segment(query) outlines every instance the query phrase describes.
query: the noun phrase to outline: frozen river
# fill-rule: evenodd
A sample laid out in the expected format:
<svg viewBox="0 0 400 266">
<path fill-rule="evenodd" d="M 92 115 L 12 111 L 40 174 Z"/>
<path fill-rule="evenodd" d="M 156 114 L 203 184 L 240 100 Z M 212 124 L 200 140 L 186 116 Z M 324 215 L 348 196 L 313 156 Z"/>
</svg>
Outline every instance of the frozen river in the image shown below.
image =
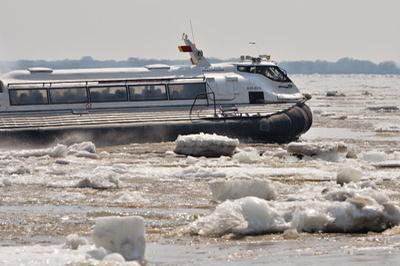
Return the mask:
<svg viewBox="0 0 400 266">
<path fill-rule="evenodd" d="M 16 149 L 3 147 L 0 151 L 0 265 L 114 265 L 87 259 L 87 252 L 94 248 L 89 240 L 96 217 L 138 215 L 144 217 L 146 228 L 146 258 L 149 265 L 253 265 L 268 264 L 291 265 L 383 264 L 392 265 L 400 260 L 400 213 L 398 209 L 400 203 L 400 76 L 360 75 L 294 75 L 293 79 L 303 92 L 310 93 L 313 97 L 309 103 L 314 115 L 314 125 L 301 139 L 305 144 L 316 143 L 318 149 L 331 145 L 330 153 L 313 156 L 292 156 L 287 145 L 241 143 L 237 154 L 232 157 L 208 158 L 187 157 L 173 153 L 174 143 L 130 144 L 119 146 L 96 147 L 90 143 L 68 146 L 55 144 L 40 150 Z M 255 190 L 246 186 L 246 181 L 253 181 L 268 201 L 259 202 L 223 201 L 223 195 L 211 190 L 213 184 L 220 184 L 225 189 L 231 180 L 238 180 L 236 194 L 245 194 Z M 75 250 L 64 247 L 65 239 L 70 233 L 88 238 L 89 242 Z M 353 182 L 342 186 L 337 185 L 338 172 L 349 168 L 356 171 Z M 268 221 L 260 222 L 259 213 L 268 213 Z M 327 92 L 337 91 L 336 96 L 328 97 Z"/>
</svg>

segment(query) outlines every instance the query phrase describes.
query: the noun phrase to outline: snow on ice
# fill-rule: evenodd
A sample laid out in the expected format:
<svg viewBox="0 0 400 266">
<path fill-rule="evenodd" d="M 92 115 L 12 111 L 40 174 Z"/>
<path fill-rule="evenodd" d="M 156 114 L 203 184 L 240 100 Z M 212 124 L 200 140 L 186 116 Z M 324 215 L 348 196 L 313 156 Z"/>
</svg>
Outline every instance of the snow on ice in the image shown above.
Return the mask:
<svg viewBox="0 0 400 266">
<path fill-rule="evenodd" d="M 264 199 L 271 200 L 276 198 L 276 191 L 274 185 L 269 180 L 263 179 L 256 179 L 243 179 L 221 180 L 214 180 L 209 182 L 209 186 L 212 193 L 213 198 L 216 200 L 223 201 L 229 199 L 237 199 L 242 198 L 248 196 L 253 196 Z"/>
<path fill-rule="evenodd" d="M 198 157 L 201 156 L 212 157 L 227 156 L 231 156 L 236 148 L 239 144 L 238 139 L 232 139 L 225 136 L 221 136 L 214 134 L 209 134 L 199 133 L 201 134 L 196 134 L 181 136 L 181 135 L 176 139 L 174 152 L 178 154 L 190 155 Z"/>
</svg>

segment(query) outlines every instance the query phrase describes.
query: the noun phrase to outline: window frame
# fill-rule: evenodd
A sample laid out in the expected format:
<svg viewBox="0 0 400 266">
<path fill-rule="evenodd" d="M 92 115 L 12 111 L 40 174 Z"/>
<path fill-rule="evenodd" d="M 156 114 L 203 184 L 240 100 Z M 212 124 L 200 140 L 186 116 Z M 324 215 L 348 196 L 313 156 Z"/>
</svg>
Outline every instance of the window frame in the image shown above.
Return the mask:
<svg viewBox="0 0 400 266">
<path fill-rule="evenodd" d="M 139 84 L 131 84 L 127 85 L 128 95 L 128 100 L 133 102 L 137 102 L 154 101 L 166 101 L 170 100 L 167 86 L 165 85 L 167 84 L 162 84 L 158 83 L 152 84 L 141 83 Z M 165 91 L 165 98 L 161 99 L 133 99 L 132 96 L 131 91 L 131 87 L 139 87 L 141 86 L 163 86 Z"/>
<path fill-rule="evenodd" d="M 285 71 L 284 71 L 277 66 L 271 65 L 237 65 L 237 71 L 240 72 L 245 73 L 258 74 L 263 76 L 269 79 L 270 80 L 277 82 L 287 83 L 288 82 L 292 82 Z M 265 75 L 261 73 L 257 72 L 257 67 L 275 68 L 279 70 L 278 71 L 282 72 L 283 74 L 286 78 L 285 80 L 280 80 L 274 79 Z M 241 67 L 246 67 L 248 71 L 240 70 Z M 251 67 L 254 67 L 254 71 L 252 72 L 250 71 Z"/>
<path fill-rule="evenodd" d="M 52 87 L 48 88 L 48 99 L 50 104 L 76 104 L 89 103 L 89 93 L 87 87 Z M 84 89 L 86 93 L 86 101 L 72 102 L 53 102 L 52 100 L 51 91 L 54 90 L 67 90 L 69 89 Z"/>
<path fill-rule="evenodd" d="M 10 106 L 21 106 L 38 105 L 48 105 L 49 103 L 49 94 L 47 88 L 40 87 L 42 88 L 33 88 L 15 89 L 8 89 L 9 100 Z M 16 104 L 12 102 L 12 92 L 17 91 L 32 91 L 34 90 L 41 90 L 47 92 L 45 93 L 46 97 L 46 102 L 42 103 L 38 103 L 20 104 Z"/>
<path fill-rule="evenodd" d="M 118 102 L 125 102 L 129 101 L 129 90 L 128 86 L 124 85 L 111 85 L 107 86 L 103 85 L 104 86 L 90 86 L 86 89 L 88 89 L 88 99 L 90 103 L 101 103 Z M 91 97 L 91 89 L 96 89 L 98 88 L 125 88 L 125 99 L 121 100 L 109 100 L 97 101 L 93 101 Z"/>
<path fill-rule="evenodd" d="M 180 82 L 182 83 L 172 83 L 168 84 L 168 88 L 169 100 L 175 101 L 180 100 L 192 100 L 196 99 L 197 96 L 203 94 L 204 96 L 205 97 L 200 97 L 197 99 L 202 99 L 206 100 L 207 98 L 207 89 L 206 82 L 195 82 L 187 83 L 189 82 L 184 83 Z M 198 94 L 192 98 L 181 98 L 175 99 L 171 97 L 170 88 L 171 85 L 187 85 L 190 84 L 200 84 L 204 85 L 204 92 L 200 94 Z"/>
</svg>

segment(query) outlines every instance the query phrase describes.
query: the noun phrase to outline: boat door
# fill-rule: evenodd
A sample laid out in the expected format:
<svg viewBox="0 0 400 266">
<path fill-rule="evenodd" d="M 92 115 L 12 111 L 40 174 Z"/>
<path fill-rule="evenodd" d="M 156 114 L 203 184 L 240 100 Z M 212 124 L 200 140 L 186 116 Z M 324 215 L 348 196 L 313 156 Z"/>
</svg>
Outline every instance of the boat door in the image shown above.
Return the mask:
<svg viewBox="0 0 400 266">
<path fill-rule="evenodd" d="M 214 93 L 216 101 L 233 101 L 238 93 L 238 78 L 236 77 L 222 76 L 219 77 L 207 78 L 207 82 L 210 87 Z"/>
</svg>

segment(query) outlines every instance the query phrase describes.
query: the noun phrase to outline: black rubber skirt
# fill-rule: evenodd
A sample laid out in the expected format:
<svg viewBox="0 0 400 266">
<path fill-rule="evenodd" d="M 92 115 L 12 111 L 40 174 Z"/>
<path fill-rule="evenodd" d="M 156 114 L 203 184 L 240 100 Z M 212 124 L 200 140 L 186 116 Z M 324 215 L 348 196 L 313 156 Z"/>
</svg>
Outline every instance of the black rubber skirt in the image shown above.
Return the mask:
<svg viewBox="0 0 400 266">
<path fill-rule="evenodd" d="M 148 123 L 135 123 L 88 126 L 41 128 L 4 131 L 0 131 L 0 145 L 24 145 L 26 144 L 47 145 L 55 143 L 63 143 L 68 144 L 83 141 L 92 141 L 98 145 L 109 145 L 124 144 L 134 142 L 151 142 L 174 141 L 180 135 L 203 133 L 213 133 L 239 139 L 246 142 L 285 143 L 298 139 L 300 135 L 308 131 L 312 124 L 312 114 L 308 106 L 303 103 L 298 103 L 287 109 L 267 116 L 243 117 L 223 117 L 193 120 L 175 121 Z"/>
</svg>

